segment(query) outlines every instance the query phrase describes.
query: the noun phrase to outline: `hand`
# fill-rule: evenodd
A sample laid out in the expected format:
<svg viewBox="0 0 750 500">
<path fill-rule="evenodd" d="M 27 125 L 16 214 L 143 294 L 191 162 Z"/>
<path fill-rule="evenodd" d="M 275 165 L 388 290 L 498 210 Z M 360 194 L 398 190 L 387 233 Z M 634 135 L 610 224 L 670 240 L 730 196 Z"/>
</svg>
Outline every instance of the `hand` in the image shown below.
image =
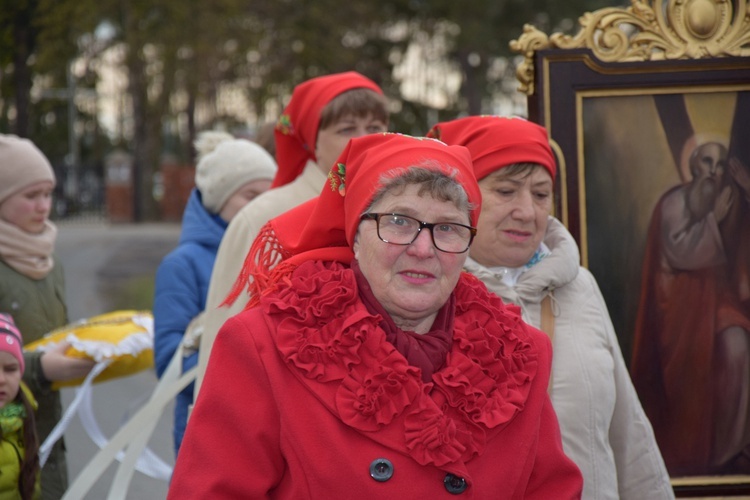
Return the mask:
<svg viewBox="0 0 750 500">
<path fill-rule="evenodd" d="M 714 215 L 717 222 L 721 222 L 728 213 L 733 201 L 732 192 L 730 187 L 726 186 L 717 198 L 715 203 L 714 210 Z"/>
<path fill-rule="evenodd" d="M 52 348 L 44 353 L 40 360 L 43 373 L 47 380 L 61 382 L 83 378 L 87 375 L 96 363 L 95 360 L 72 357 L 65 354 L 70 345 L 64 342 L 59 345 Z"/>
<path fill-rule="evenodd" d="M 732 157 L 729 161 L 729 170 L 732 177 L 744 192 L 746 197 L 750 198 L 750 172 L 747 167 L 740 162 L 736 157 Z"/>
</svg>

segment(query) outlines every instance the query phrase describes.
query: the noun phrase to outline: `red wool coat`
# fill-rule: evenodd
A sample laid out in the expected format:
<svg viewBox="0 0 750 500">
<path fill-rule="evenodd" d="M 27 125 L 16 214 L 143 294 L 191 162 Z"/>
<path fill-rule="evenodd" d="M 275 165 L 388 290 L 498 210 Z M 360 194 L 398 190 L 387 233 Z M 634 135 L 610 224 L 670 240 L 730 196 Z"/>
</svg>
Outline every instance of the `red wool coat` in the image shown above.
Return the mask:
<svg viewBox="0 0 750 500">
<path fill-rule="evenodd" d="M 427 498 L 560 499 L 579 498 L 583 481 L 577 468 L 563 453 L 557 420 L 546 392 L 551 363 L 551 345 L 546 335 L 521 322 L 517 309 L 505 306 L 474 277 L 464 274 L 457 287 L 453 344 L 444 365 L 428 385 L 385 338 L 378 316 L 371 315 L 359 299 L 353 271 L 339 264 L 308 262 L 296 269 L 289 286 L 264 298 L 259 306 L 230 319 L 219 333 L 202 387 L 181 448 L 167 498 L 234 499 L 267 498 L 292 499 L 387 499 Z"/>
</svg>

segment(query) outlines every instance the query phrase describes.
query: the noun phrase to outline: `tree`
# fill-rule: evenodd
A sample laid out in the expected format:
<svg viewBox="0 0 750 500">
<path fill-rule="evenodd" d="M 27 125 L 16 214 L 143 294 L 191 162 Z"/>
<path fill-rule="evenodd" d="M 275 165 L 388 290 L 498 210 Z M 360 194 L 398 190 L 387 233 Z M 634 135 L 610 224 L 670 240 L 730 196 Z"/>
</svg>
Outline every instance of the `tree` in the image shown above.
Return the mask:
<svg viewBox="0 0 750 500">
<path fill-rule="evenodd" d="M 14 132 L 19 136 L 29 137 L 30 94 L 32 79 L 32 72 L 30 68 L 30 63 L 36 47 L 37 29 L 34 24 L 37 5 L 37 0 L 1 0 L 0 5 L 0 63 L 4 67 L 11 63 L 12 67 L 11 77 L 12 85 L 9 94 L 14 98 L 15 116 Z"/>
<path fill-rule="evenodd" d="M 508 47 L 510 40 L 519 36 L 524 24 L 531 23 L 544 31 L 568 31 L 575 26 L 574 21 L 586 11 L 612 5 L 612 0 L 577 0 L 562 2 L 554 0 L 474 0 L 463 2 L 448 0 L 418 0 L 407 3 L 411 10 L 404 11 L 405 16 L 418 24 L 418 28 L 432 37 L 445 38 L 445 33 L 454 35 L 449 40 L 448 58 L 453 61 L 460 70 L 462 78 L 460 94 L 462 99 L 457 109 L 468 114 L 480 114 L 486 111 L 485 101 L 494 94 L 502 91 L 502 80 L 507 77 L 507 73 L 493 74 L 494 63 L 501 59 L 507 59 L 512 56 Z M 453 24 L 454 29 L 446 29 L 445 23 Z M 502 64 L 502 67 L 512 68 L 512 64 Z"/>
<path fill-rule="evenodd" d="M 254 118 L 256 125 L 277 117 L 297 82 L 328 73 L 355 69 L 379 83 L 393 102 L 394 129 L 420 135 L 436 121 L 464 113 L 493 112 L 492 99 L 503 92 L 513 68 L 507 42 L 519 35 L 524 23 L 532 22 L 545 31 L 570 29 L 580 14 L 612 3 L 605 0 L 573 0 L 565 2 L 546 0 L 386 0 L 379 2 L 356 2 L 345 0 L 275 0 L 264 3 L 239 0 L 0 0 L 0 83 L 5 97 L 0 101 L 0 126 L 37 134 L 65 123 L 60 119 L 40 119 L 35 109 L 49 117 L 62 116 L 63 110 L 52 103 L 30 107 L 31 84 L 44 88 L 64 85 L 71 66 L 76 85 L 94 88 L 99 77 L 96 66 L 116 48 L 123 54 L 121 63 L 127 83 L 127 109 L 123 121 L 129 125 L 113 140 L 131 151 L 136 161 L 137 220 L 157 217 L 156 204 L 152 194 L 153 180 L 165 152 L 189 163 L 193 155 L 191 146 L 197 130 L 222 124 L 233 127 Z M 97 27 L 109 26 L 110 37 L 98 37 Z M 77 126 L 95 117 L 82 112 Z M 227 105 L 227 95 L 236 97 Z"/>
</svg>

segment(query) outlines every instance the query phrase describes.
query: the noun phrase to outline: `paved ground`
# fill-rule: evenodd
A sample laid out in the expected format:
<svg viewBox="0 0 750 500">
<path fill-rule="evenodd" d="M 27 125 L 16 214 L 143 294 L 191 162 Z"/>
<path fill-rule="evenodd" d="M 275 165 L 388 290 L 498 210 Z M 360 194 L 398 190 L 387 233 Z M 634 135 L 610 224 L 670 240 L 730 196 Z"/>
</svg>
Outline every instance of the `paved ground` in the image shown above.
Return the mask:
<svg viewBox="0 0 750 500">
<path fill-rule="evenodd" d="M 138 276 L 153 276 L 162 257 L 176 245 L 180 228 L 175 224 L 114 225 L 98 222 L 75 223 L 63 222 L 58 224 L 60 229 L 56 251 L 65 268 L 67 298 L 70 320 L 86 318 L 112 310 L 108 300 L 118 287 Z M 141 406 L 150 395 L 156 383 L 154 371 L 147 371 L 131 377 L 123 378 L 96 385 L 93 392 L 94 413 L 105 435 L 111 436 L 128 417 Z M 79 420 L 75 418 L 71 423 L 66 434 L 69 470 L 71 482 L 99 449 L 86 434 Z M 136 472 L 126 498 L 136 500 L 165 499 L 168 487 L 167 483 Z M 171 427 L 172 409 L 171 404 L 160 419 L 149 446 L 159 456 L 166 462 L 173 466 Z M 85 499 L 97 500 L 106 499 L 116 468 L 112 464 Z M 75 395 L 74 389 L 63 389 L 64 404 L 68 405 Z"/>
</svg>

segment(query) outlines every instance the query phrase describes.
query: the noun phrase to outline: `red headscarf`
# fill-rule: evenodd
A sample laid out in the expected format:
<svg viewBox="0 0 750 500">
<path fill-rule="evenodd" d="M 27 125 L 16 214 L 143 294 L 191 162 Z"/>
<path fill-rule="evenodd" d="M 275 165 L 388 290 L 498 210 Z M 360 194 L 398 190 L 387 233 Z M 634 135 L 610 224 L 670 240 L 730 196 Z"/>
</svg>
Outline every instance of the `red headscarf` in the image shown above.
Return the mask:
<svg viewBox="0 0 750 500">
<path fill-rule="evenodd" d="M 437 170 L 452 176 L 463 186 L 474 209 L 470 213 L 471 224 L 476 226 L 481 204 L 481 194 L 472 169 L 470 154 L 466 148 L 459 146 L 449 146 L 437 140 L 383 132 L 351 139 L 328 175 L 328 182 L 319 196 L 271 220 L 262 228 L 247 257 L 241 275 L 226 302 L 232 303 L 245 287 L 252 275 L 252 296 L 257 300 L 258 292 L 269 287 L 269 281 L 275 282 L 292 268 L 307 260 L 337 261 L 350 263 L 353 258 L 352 247 L 361 216 L 383 184 L 383 180 L 395 177 L 401 172 L 413 166 Z M 269 277 L 271 268 L 282 260 L 285 265 L 274 268 L 274 278 Z"/>
<path fill-rule="evenodd" d="M 321 114 L 324 107 L 337 96 L 347 91 L 360 88 L 369 89 L 382 95 L 382 90 L 375 82 L 354 71 L 318 77 L 308 80 L 295 87 L 291 99 L 278 121 L 274 131 L 278 169 L 271 187 L 278 187 L 290 183 L 299 176 L 308 160 L 316 161 L 315 152 L 317 137 Z"/>
<path fill-rule="evenodd" d="M 480 180 L 495 171 L 510 165 L 523 162 L 535 163 L 545 167 L 554 181 L 556 176 L 556 161 L 550 146 L 545 128 L 522 118 L 514 117 L 482 116 L 473 116 L 435 124 L 426 136 L 436 138 L 448 144 L 466 146 L 471 153 L 476 178 Z"/>
</svg>

